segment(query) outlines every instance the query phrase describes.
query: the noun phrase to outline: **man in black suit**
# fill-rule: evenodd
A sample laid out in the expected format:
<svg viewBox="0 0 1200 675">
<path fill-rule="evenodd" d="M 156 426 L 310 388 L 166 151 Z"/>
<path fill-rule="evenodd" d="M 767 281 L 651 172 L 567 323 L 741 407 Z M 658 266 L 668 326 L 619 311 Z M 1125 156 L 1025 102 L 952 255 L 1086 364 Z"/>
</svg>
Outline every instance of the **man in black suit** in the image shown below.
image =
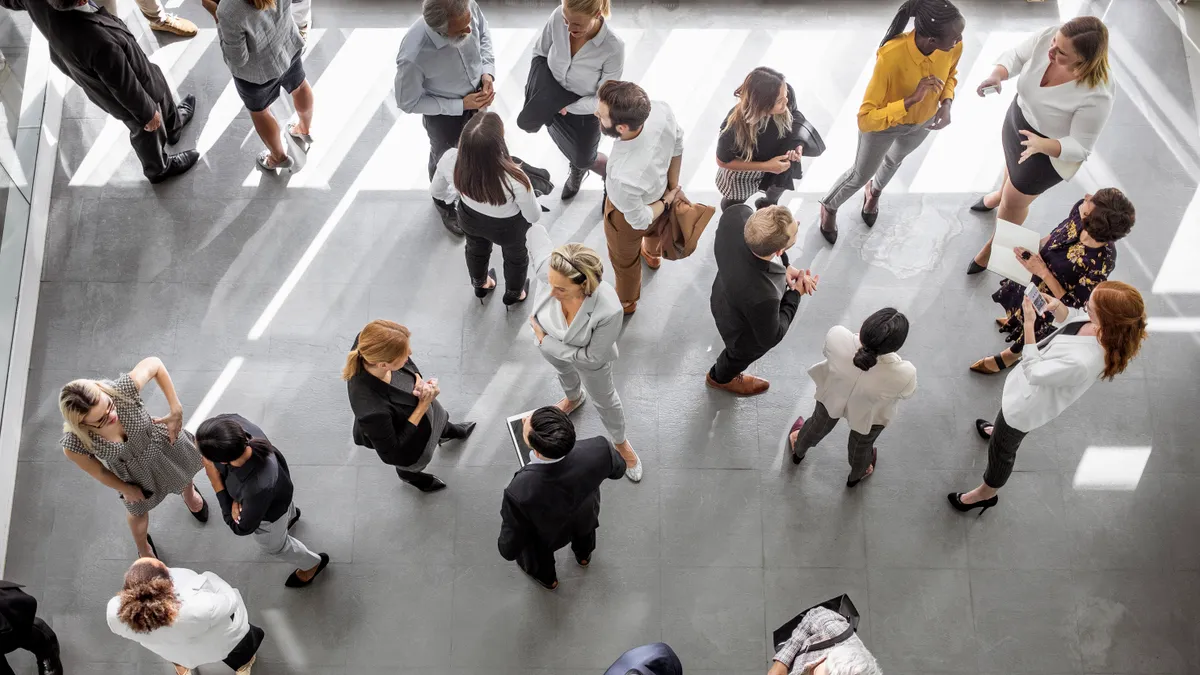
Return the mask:
<svg viewBox="0 0 1200 675">
<path fill-rule="evenodd" d="M 579 566 L 587 567 L 596 544 L 596 530 L 599 526 L 600 486 L 606 479 L 617 480 L 625 475 L 626 463 L 609 440 L 601 436 L 576 442 L 575 431 L 568 415 L 555 406 L 547 406 L 537 410 L 524 421 L 523 433 L 525 441 L 532 451 L 529 464 L 516 473 L 504 491 L 501 511 L 502 525 L 497 545 L 503 558 L 517 563 L 520 568 L 545 588 L 552 590 L 557 587 L 554 552 L 570 543 Z"/>
<path fill-rule="evenodd" d="M 775 205 L 756 211 L 746 204 L 738 204 L 725 211 L 719 222 L 714 245 L 717 271 L 710 297 L 710 309 L 726 347 L 705 377 L 708 386 L 744 396 L 761 394 L 769 388 L 769 381 L 742 372 L 784 338 L 797 310 L 802 294 L 810 294 L 816 290 L 818 277 L 789 266 L 786 250 L 795 244 L 798 224 L 787 207 Z"/>
<path fill-rule="evenodd" d="M 62 675 L 63 670 L 59 655 L 59 644 L 54 631 L 40 619 L 36 617 L 37 600 L 20 590 L 22 585 L 0 579 L 0 654 L 7 654 L 18 649 L 25 649 L 33 653 L 37 659 L 39 675 Z M 13 671 L 4 658 L 0 656 L 0 675 L 14 675 Z"/>
<path fill-rule="evenodd" d="M 177 107 L 168 84 L 159 67 L 150 62 L 125 24 L 90 0 L 0 0 L 0 6 L 28 12 L 33 22 L 47 39 L 52 63 L 81 87 L 90 100 L 129 128 L 131 143 L 143 166 L 144 174 L 154 184 L 188 171 L 197 162 L 199 155 L 194 149 L 168 156 L 164 146 L 176 144 L 194 112 L 195 98 L 189 94 Z"/>
</svg>

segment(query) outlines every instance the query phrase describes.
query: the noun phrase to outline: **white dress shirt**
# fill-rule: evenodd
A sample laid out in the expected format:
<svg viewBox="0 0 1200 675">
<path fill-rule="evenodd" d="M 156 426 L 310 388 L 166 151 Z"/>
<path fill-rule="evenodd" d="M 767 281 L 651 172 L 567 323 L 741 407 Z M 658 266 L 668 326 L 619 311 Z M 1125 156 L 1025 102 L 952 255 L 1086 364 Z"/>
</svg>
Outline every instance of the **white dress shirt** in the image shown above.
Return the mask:
<svg viewBox="0 0 1200 675">
<path fill-rule="evenodd" d="M 1059 29 L 1056 25 L 1032 36 L 1002 55 L 996 63 L 1008 69 L 1010 79 L 1022 73 L 1017 84 L 1017 102 L 1027 122 L 1040 134 L 1060 142 L 1061 149 L 1059 158 L 1050 157 L 1052 165 L 1063 179 L 1070 179 L 1092 152 L 1112 110 L 1114 94 L 1111 82 L 1093 88 L 1082 82 L 1073 81 L 1051 87 L 1041 87 L 1041 80 L 1050 64 L 1049 51 L 1053 38 Z"/>
<path fill-rule="evenodd" d="M 833 419 L 845 418 L 853 431 L 863 434 L 870 433 L 872 426 L 889 424 L 897 408 L 899 401 L 913 396 L 917 388 L 916 368 L 913 364 L 904 360 L 896 353 L 879 355 L 875 366 L 865 372 L 854 365 L 853 359 L 861 345 L 860 337 L 839 324 L 828 331 L 823 349 L 825 360 L 811 367 L 808 372 L 817 386 L 815 399 L 824 405 Z"/>
<path fill-rule="evenodd" d="M 597 101 L 596 93 L 603 82 L 610 80 L 620 80 L 623 73 L 625 47 L 623 41 L 609 29 L 607 22 L 602 19 L 602 25 L 597 35 L 583 45 L 575 56 L 571 55 L 570 35 L 560 5 L 553 10 L 533 50 L 533 55 L 546 57 L 548 66 L 556 81 L 566 89 L 583 97 L 565 108 L 569 114 L 592 115 L 596 111 Z"/>
<path fill-rule="evenodd" d="M 430 115 L 462 115 L 464 111 L 462 98 L 479 88 L 482 74 L 495 75 L 493 47 L 487 21 L 477 3 L 472 0 L 470 4 L 471 20 L 471 33 L 463 44 L 456 47 L 429 27 L 422 18 L 418 18 L 409 29 L 402 40 L 397 57 L 397 72 L 394 84 L 397 105 L 403 112 Z"/>
<path fill-rule="evenodd" d="M 240 593 L 213 572 L 198 573 L 184 568 L 170 568 L 170 574 L 180 605 L 177 617 L 171 625 L 145 633 L 136 632 L 118 618 L 120 596 L 110 599 L 107 608 L 107 622 L 113 633 L 138 643 L 168 661 L 191 669 L 225 659 L 249 631 L 248 614 Z"/>
<path fill-rule="evenodd" d="M 505 179 L 509 188 L 507 202 L 498 206 L 474 200 L 458 192 L 455 186 L 453 177 L 458 153 L 458 148 L 450 148 L 439 160 L 431 186 L 432 197 L 445 203 L 452 204 L 459 199 L 471 209 L 482 215 L 498 218 L 505 218 L 521 214 L 531 225 L 539 220 L 542 212 L 534 192 L 506 175 Z"/>
<path fill-rule="evenodd" d="M 672 159 L 683 154 L 683 133 L 669 105 L 660 101 L 651 101 L 652 109 L 639 135 L 631 140 L 615 140 L 607 166 L 606 187 L 608 198 L 623 215 L 632 228 L 642 230 L 648 228 L 653 223 L 653 213 L 649 205 L 662 197 L 667 190 L 667 174 Z"/>
<path fill-rule="evenodd" d="M 1051 336 L 1047 345 L 1041 349 L 1035 344 L 1025 344 L 1021 360 L 1005 380 L 1001 409 L 1006 422 L 1010 427 L 1027 433 L 1053 420 L 1084 394 L 1103 374 L 1105 367 L 1105 352 L 1095 335 L 1069 335 L 1056 333 Z M 1065 324 L 1088 321 L 1085 310 L 1072 309 Z"/>
</svg>

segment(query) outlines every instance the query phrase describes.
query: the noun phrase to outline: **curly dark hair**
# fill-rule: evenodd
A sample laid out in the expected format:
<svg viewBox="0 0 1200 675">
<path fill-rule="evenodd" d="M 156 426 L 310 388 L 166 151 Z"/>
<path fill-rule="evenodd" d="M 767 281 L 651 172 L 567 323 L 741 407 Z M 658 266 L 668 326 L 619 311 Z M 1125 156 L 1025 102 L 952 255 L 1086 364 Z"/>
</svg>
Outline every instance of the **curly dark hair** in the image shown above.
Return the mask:
<svg viewBox="0 0 1200 675">
<path fill-rule="evenodd" d="M 171 625 L 177 617 L 180 606 L 167 568 L 151 559 L 142 558 L 135 562 L 126 573 L 123 587 L 118 596 L 120 600 L 118 615 L 119 619 L 137 633 L 148 633 L 156 629 Z"/>
<path fill-rule="evenodd" d="M 1082 227 L 1092 238 L 1101 243 L 1111 243 L 1123 238 L 1129 234 L 1135 222 L 1135 209 L 1131 201 L 1117 188 L 1102 188 L 1092 195 L 1093 210 L 1083 221 Z"/>
</svg>

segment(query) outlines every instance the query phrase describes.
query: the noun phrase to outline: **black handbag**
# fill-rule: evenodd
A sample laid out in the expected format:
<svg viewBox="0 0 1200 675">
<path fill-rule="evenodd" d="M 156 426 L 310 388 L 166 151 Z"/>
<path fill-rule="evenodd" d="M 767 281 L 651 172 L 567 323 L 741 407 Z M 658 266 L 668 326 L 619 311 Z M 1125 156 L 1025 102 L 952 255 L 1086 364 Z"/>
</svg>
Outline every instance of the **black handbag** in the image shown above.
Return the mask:
<svg viewBox="0 0 1200 675">
<path fill-rule="evenodd" d="M 809 157 L 818 157 L 825 151 L 826 147 L 820 135 L 812 124 L 805 118 L 800 120 L 799 125 L 799 134 L 800 141 L 803 145 L 802 156 Z"/>
<path fill-rule="evenodd" d="M 859 623 L 860 615 L 854 604 L 848 596 L 844 594 L 805 610 L 773 632 L 773 637 L 776 653 L 789 640 L 794 630 L 809 612 L 817 608 L 825 608 L 837 613 L 847 620 L 849 625 L 843 633 L 828 639 L 807 646 L 798 653 L 805 653 L 827 649 L 847 640 L 855 633 Z"/>
</svg>

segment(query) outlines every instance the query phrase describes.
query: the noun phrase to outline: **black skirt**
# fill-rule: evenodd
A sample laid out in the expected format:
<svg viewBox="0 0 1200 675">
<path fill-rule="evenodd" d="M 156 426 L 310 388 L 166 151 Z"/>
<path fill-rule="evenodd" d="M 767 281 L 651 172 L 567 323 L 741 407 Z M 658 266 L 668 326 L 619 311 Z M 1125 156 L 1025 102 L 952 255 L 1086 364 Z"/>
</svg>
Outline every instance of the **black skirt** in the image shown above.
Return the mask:
<svg viewBox="0 0 1200 675">
<path fill-rule="evenodd" d="M 1026 138 L 1019 132 L 1023 130 L 1033 132 L 1038 137 L 1046 137 L 1031 127 L 1023 115 L 1015 96 L 1003 124 L 1002 140 L 1009 180 L 1016 189 L 1023 194 L 1032 196 L 1041 194 L 1063 180 L 1051 162 L 1050 157 L 1042 153 L 1035 154 L 1023 163 L 1018 163 L 1024 148 L 1021 144 Z"/>
</svg>

